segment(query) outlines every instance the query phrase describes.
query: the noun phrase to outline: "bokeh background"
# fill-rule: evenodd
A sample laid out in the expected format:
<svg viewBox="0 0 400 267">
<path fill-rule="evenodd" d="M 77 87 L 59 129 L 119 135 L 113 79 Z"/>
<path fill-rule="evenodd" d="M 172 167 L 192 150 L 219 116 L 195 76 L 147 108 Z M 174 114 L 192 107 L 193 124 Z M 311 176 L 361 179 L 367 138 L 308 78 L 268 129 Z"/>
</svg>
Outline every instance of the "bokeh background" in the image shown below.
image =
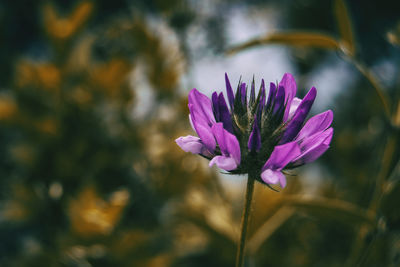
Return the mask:
<svg viewBox="0 0 400 267">
<path fill-rule="evenodd" d="M 214 90 L 224 90 L 224 72 L 228 73 L 232 82 L 256 80 L 278 81 L 286 71 L 296 76 L 300 97 L 312 86 L 317 86 L 318 94 L 312 114 L 331 108 L 334 112 L 334 136 L 330 150 L 316 162 L 295 170 L 288 177 L 288 188 L 275 192 L 260 184 L 256 184 L 247 250 L 246 266 L 400 266 L 400 260 L 400 139 L 400 74 L 400 2 L 387 0 L 320 1 L 316 0 L 271 1 L 185 0 L 45 1 L 0 1 L 0 266 L 234 266 L 246 177 L 220 174 L 217 169 L 209 169 L 205 159 L 181 151 L 174 141 L 178 136 L 192 134 L 188 120 L 187 93 L 194 87 L 209 95 Z"/>
</svg>

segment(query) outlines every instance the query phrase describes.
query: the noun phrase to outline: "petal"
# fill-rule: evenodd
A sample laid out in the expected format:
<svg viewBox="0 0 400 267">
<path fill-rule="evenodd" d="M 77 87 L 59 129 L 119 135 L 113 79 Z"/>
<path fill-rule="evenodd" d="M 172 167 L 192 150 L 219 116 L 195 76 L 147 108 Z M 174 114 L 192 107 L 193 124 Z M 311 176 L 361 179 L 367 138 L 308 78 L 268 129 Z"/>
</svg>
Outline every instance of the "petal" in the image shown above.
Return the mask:
<svg viewBox="0 0 400 267">
<path fill-rule="evenodd" d="M 288 124 L 287 128 L 283 135 L 282 140 L 281 138 L 280 144 L 283 144 L 292 140 L 298 133 L 304 121 L 308 114 L 315 99 L 316 95 L 316 91 L 315 87 L 312 87 L 305 97 L 303 99 L 299 105 L 293 117 Z"/>
<path fill-rule="evenodd" d="M 269 169 L 280 171 L 281 170 L 290 162 L 298 156 L 299 156 L 301 152 L 299 147 L 297 143 L 295 142 L 291 142 L 283 145 L 276 146 L 265 164 L 262 169 L 262 171 Z"/>
<path fill-rule="evenodd" d="M 225 156 L 231 156 L 235 160 L 237 164 L 240 164 L 241 156 L 239 143 L 236 137 L 223 128 L 223 124 L 221 123 L 217 123 L 213 125 L 211 130 L 215 137 L 218 143 L 221 150 L 222 155 Z"/>
<path fill-rule="evenodd" d="M 212 98 L 212 105 L 214 113 L 214 114 L 216 121 L 219 121 L 220 119 L 219 107 L 218 102 L 218 94 L 217 92 L 213 92 L 212 96 L 211 100 Z"/>
<path fill-rule="evenodd" d="M 291 101 L 288 117 L 287 119 L 290 120 L 293 116 L 295 113 L 295 112 L 300 104 L 302 100 L 299 98 L 295 97 L 294 99 L 293 97 L 292 103 Z"/>
<path fill-rule="evenodd" d="M 200 124 L 208 128 L 215 123 L 210 124 L 210 122 L 200 113 L 198 109 L 195 109 L 194 105 L 192 104 L 188 104 L 189 109 L 190 113 L 191 122 L 193 125 L 194 128 L 195 124 Z"/>
<path fill-rule="evenodd" d="M 195 131 L 196 132 L 192 119 L 192 115 L 190 114 L 188 115 L 190 124 L 194 132 Z M 190 106 L 189 109 L 190 111 Z"/>
<path fill-rule="evenodd" d="M 213 111 L 212 104 L 211 100 L 205 95 L 201 93 L 196 89 L 195 88 L 190 91 L 189 96 L 189 105 L 192 105 L 192 112 L 194 111 L 198 113 L 198 116 L 200 116 L 211 126 L 212 123 L 215 123 L 215 119 Z"/>
<path fill-rule="evenodd" d="M 175 140 L 179 147 L 186 152 L 190 152 L 194 154 L 201 154 L 203 150 L 205 147 L 203 143 L 201 143 L 200 138 L 193 136 L 187 135 L 189 136 L 180 137 Z"/>
<path fill-rule="evenodd" d="M 295 96 L 296 95 L 297 87 L 295 80 L 292 74 L 288 73 L 285 73 L 282 79 L 279 84 L 279 86 L 283 86 L 285 90 L 285 98 L 284 103 L 286 106 L 283 121 L 286 121 L 288 117 L 292 100 Z"/>
<path fill-rule="evenodd" d="M 272 104 L 276 94 L 276 85 L 274 83 L 270 83 L 270 88 L 267 102 L 266 107 L 269 108 Z"/>
<path fill-rule="evenodd" d="M 286 185 L 286 179 L 284 175 L 279 171 L 275 171 L 270 169 L 267 169 L 261 173 L 261 178 L 265 183 L 270 184 L 276 184 L 279 182 L 281 187 L 284 188 Z"/>
<path fill-rule="evenodd" d="M 211 128 L 211 130 L 216 139 L 221 151 L 222 155 L 228 155 L 228 151 L 226 141 L 224 134 L 223 124 L 221 123 L 215 123 Z"/>
<path fill-rule="evenodd" d="M 194 125 L 197 133 L 201 140 L 208 150 L 212 153 L 215 151 L 216 145 L 215 139 L 212 133 L 211 132 L 209 126 L 208 128 L 203 126 L 203 125 L 194 123 Z"/>
<path fill-rule="evenodd" d="M 233 110 L 234 98 L 234 96 L 232 88 L 230 83 L 229 80 L 227 73 L 225 73 L 226 90 L 227 92 L 228 101 L 231 108 L 231 110 Z"/>
<path fill-rule="evenodd" d="M 333 127 L 326 130 L 305 138 L 301 144 L 300 143 L 301 154 L 293 160 L 293 164 L 296 166 L 305 164 L 314 161 L 318 158 L 327 150 L 332 139 L 333 133 Z"/>
<path fill-rule="evenodd" d="M 276 94 L 273 105 L 273 114 L 275 114 L 279 113 L 283 110 L 284 106 L 285 92 L 284 87 L 280 86 L 279 87 Z"/>
<path fill-rule="evenodd" d="M 260 150 L 261 146 L 261 136 L 260 131 L 258 125 L 258 121 L 257 116 L 255 116 L 251 133 L 250 134 L 248 142 L 248 147 L 249 151 L 254 151 L 258 152 Z"/>
<path fill-rule="evenodd" d="M 235 135 L 232 134 L 225 130 L 224 134 L 225 132 L 226 143 L 228 147 L 228 153 L 234 158 L 235 162 L 239 165 L 241 161 L 241 155 L 240 146 L 238 140 Z"/>
<path fill-rule="evenodd" d="M 218 96 L 218 105 L 219 109 L 220 121 L 223 122 L 223 125 L 225 129 L 232 133 L 233 133 L 232 119 L 224 97 L 222 92 Z"/>
<path fill-rule="evenodd" d="M 211 129 L 209 125 L 207 124 L 202 116 L 197 116 L 197 113 L 193 111 L 193 105 L 189 104 L 190 115 L 192 124 L 194 129 L 200 138 L 202 142 L 211 153 L 215 152 L 216 144 L 215 139 L 212 133 L 211 134 Z"/>
<path fill-rule="evenodd" d="M 333 120 L 333 112 L 330 110 L 324 112 L 314 116 L 308 120 L 298 134 L 296 138 L 296 140 L 300 140 L 308 136 L 310 136 L 317 132 L 322 131 L 328 128 L 331 124 Z"/>
<path fill-rule="evenodd" d="M 318 132 L 301 140 L 302 141 L 298 142 L 300 148 L 302 152 L 306 152 L 316 146 L 320 144 L 328 142 L 327 144 L 329 145 L 330 141 L 332 138 L 333 132 L 333 128 L 328 128 L 327 130 Z"/>
<path fill-rule="evenodd" d="M 305 154 L 298 159 L 293 162 L 293 166 L 300 166 L 314 161 L 324 154 L 329 147 L 329 145 L 322 144 L 320 145 L 311 151 Z"/>
<path fill-rule="evenodd" d="M 236 169 L 238 165 L 235 160 L 231 157 L 221 156 L 216 156 L 210 161 L 209 165 L 210 167 L 214 165 L 215 164 L 220 168 L 226 170 L 226 171 L 230 171 Z"/>
<path fill-rule="evenodd" d="M 279 178 L 280 178 L 279 181 L 281 188 L 284 188 L 286 185 L 287 184 L 285 175 L 282 174 Z"/>
</svg>

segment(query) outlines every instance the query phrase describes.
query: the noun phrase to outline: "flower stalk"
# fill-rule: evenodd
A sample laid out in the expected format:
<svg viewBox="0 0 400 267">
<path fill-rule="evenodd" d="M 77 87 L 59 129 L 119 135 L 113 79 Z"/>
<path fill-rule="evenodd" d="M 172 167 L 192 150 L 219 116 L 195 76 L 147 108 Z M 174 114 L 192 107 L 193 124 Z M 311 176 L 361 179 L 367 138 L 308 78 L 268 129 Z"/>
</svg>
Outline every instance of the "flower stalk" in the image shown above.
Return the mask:
<svg viewBox="0 0 400 267">
<path fill-rule="evenodd" d="M 249 173 L 247 183 L 246 194 L 245 199 L 245 203 L 242 216 L 241 223 L 241 230 L 240 237 L 237 250 L 236 261 L 236 267 L 242 267 L 244 262 L 244 257 L 246 238 L 251 209 L 251 205 L 254 191 L 254 187 L 255 179 L 251 173 Z"/>
</svg>

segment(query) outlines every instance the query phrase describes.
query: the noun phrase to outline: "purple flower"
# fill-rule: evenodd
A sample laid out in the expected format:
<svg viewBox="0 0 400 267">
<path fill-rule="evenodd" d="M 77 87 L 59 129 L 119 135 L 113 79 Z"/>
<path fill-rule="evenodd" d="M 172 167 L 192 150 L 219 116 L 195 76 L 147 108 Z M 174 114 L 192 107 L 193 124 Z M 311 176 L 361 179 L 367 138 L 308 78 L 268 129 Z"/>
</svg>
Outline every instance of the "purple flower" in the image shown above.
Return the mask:
<svg viewBox="0 0 400 267">
<path fill-rule="evenodd" d="M 270 83 L 269 95 L 266 96 L 265 84 L 263 79 L 257 98 L 255 94 L 255 85 L 253 79 L 249 100 L 247 96 L 247 87 L 245 83 L 240 82 L 234 95 L 228 76 L 225 74 L 227 97 L 228 103 L 222 93 L 213 92 L 211 99 L 194 88 L 189 94 L 190 122 L 198 137 L 192 136 L 180 137 L 175 141 L 185 151 L 200 155 L 210 160 L 209 166 L 216 165 L 222 169 L 234 174 L 252 173 L 256 175 L 255 179 L 268 185 L 279 184 L 283 188 L 286 184 L 286 179 L 282 171 L 300 166 L 315 160 L 323 154 L 329 147 L 333 133 L 331 125 L 333 118 L 333 114 L 331 110 L 318 114 L 306 121 L 307 116 L 316 97 L 317 91 L 313 86 L 302 100 L 296 97 L 297 86 L 293 76 L 287 72 L 278 84 Z"/>
</svg>

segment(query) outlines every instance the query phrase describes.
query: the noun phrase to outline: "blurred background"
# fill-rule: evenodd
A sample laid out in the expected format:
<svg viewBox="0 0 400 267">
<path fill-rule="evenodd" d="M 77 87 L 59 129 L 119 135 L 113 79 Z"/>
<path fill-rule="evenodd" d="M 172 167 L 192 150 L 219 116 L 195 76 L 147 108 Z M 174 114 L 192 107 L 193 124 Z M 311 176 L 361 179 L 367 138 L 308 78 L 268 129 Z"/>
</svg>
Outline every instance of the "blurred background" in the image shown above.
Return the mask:
<svg viewBox="0 0 400 267">
<path fill-rule="evenodd" d="M 181 135 L 193 134 L 188 120 L 187 93 L 194 87 L 210 96 L 213 90 L 224 90 L 224 72 L 228 73 L 233 84 L 254 78 L 259 85 L 263 77 L 268 82 L 279 81 L 285 72 L 294 73 L 301 97 L 313 85 L 319 90 L 312 114 L 333 109 L 335 133 L 330 150 L 316 162 L 295 170 L 288 177 L 288 187 L 277 193 L 260 184 L 256 185 L 247 246 L 246 266 L 400 266 L 400 163 L 400 104 L 400 52 L 400 2 L 395 0 L 337 1 L 300 0 L 202 1 L 187 0 L 39 1 L 0 1 L 0 266 L 234 266 L 246 177 L 223 175 L 216 169 L 209 169 L 206 159 L 183 152 L 173 141 Z"/>
</svg>

